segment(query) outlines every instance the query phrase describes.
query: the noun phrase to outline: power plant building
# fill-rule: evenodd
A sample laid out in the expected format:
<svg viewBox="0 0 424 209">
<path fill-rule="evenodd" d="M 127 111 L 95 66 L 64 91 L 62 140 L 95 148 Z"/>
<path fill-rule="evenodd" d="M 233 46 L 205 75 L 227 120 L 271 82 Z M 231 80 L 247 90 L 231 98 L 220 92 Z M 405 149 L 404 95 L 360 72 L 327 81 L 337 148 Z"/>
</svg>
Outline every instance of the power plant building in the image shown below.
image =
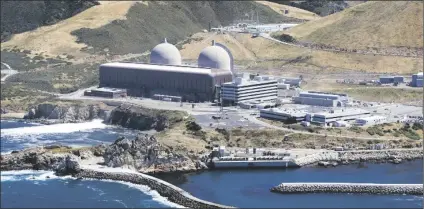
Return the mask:
<svg viewBox="0 0 424 209">
<path fill-rule="evenodd" d="M 250 101 L 271 101 L 277 99 L 277 80 L 269 77 L 263 76 L 256 76 L 252 80 L 241 77 L 237 77 L 231 82 L 223 83 L 221 86 L 221 92 L 220 94 L 223 105 L 236 105 L 243 102 Z"/>
<path fill-rule="evenodd" d="M 347 95 L 345 94 L 335 94 L 331 93 L 319 92 L 310 91 L 308 92 L 303 92 L 299 93 L 299 96 L 293 98 L 294 103 L 299 104 L 310 105 L 315 106 L 336 107 L 343 107 L 349 100 Z"/>
<path fill-rule="evenodd" d="M 411 85 L 413 87 L 423 87 L 423 73 L 421 72 L 413 75 L 412 74 L 412 78 Z"/>
<path fill-rule="evenodd" d="M 192 66 L 181 66 L 181 54 L 174 45 L 167 43 L 165 38 L 165 42 L 158 45 L 152 49 L 150 57 L 150 64 L 142 63 L 109 63 L 101 65 L 99 71 L 100 83 L 99 87 L 121 88 L 127 90 L 128 95 L 134 96 L 151 97 L 157 95 L 177 97 L 181 97 L 183 101 L 192 101 L 196 102 L 213 101 L 216 99 L 217 91 L 217 86 L 232 80 L 232 57 L 227 50 L 213 42 L 212 46 L 207 47 L 201 51 L 198 60 L 198 67 Z"/>
</svg>

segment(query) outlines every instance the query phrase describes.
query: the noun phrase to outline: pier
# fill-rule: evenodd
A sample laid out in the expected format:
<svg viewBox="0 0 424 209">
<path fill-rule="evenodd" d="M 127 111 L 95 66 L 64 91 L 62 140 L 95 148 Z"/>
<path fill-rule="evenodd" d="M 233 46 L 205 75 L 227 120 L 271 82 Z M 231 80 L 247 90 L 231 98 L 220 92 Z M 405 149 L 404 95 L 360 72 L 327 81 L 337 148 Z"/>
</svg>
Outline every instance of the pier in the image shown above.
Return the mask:
<svg viewBox="0 0 424 209">
<path fill-rule="evenodd" d="M 394 194 L 419 195 L 423 195 L 423 184 L 385 184 L 363 183 L 283 183 L 275 187 L 271 188 L 271 192 L 281 193 L 285 194 L 296 193 L 351 193 L 374 194 Z"/>
</svg>

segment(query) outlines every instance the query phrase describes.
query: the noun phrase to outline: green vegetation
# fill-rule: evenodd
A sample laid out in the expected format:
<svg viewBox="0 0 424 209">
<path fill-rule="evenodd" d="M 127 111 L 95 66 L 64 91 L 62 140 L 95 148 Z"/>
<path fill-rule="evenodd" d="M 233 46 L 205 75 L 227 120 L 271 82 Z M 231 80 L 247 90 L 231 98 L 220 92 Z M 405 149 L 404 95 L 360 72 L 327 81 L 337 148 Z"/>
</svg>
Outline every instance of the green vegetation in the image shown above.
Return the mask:
<svg viewBox="0 0 424 209">
<path fill-rule="evenodd" d="M 319 0 L 297 1 L 289 1 L 275 0 L 271 0 L 271 2 L 273 2 L 290 6 L 306 10 L 317 14 L 321 16 L 325 16 L 341 11 L 347 7 L 348 7 L 348 4 L 344 1 L 337 1 Z"/>
<path fill-rule="evenodd" d="M 297 40 L 293 37 L 287 34 L 275 34 L 271 35 L 274 36 L 272 37 L 281 41 L 291 43 L 295 43 L 296 41 Z"/>
</svg>

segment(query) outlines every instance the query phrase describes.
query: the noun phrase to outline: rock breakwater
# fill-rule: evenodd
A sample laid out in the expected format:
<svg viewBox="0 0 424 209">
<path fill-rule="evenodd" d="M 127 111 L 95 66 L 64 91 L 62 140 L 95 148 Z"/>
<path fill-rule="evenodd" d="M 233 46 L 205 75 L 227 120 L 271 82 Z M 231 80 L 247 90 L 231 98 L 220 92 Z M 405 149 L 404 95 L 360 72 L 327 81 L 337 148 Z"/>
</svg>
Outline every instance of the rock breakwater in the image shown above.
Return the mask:
<svg viewBox="0 0 424 209">
<path fill-rule="evenodd" d="M 346 164 L 362 162 L 388 162 L 399 163 L 403 160 L 423 159 L 423 149 L 392 149 L 390 150 L 371 150 L 349 151 L 326 151 L 303 157 L 295 159 L 295 163 L 300 166 L 303 166 L 315 164 L 321 161 L 336 162 L 340 164 Z"/>
<path fill-rule="evenodd" d="M 376 194 L 396 194 L 419 195 L 423 195 L 423 184 L 382 184 L 360 183 L 283 183 L 275 187 L 271 188 L 271 192 L 284 193 L 353 193 Z"/>
<path fill-rule="evenodd" d="M 173 202 L 188 208 L 235 208 L 233 207 L 217 204 L 199 199 L 191 195 L 187 192 L 169 183 L 151 176 L 139 173 L 113 172 L 106 172 L 91 170 L 83 170 L 73 176 L 79 178 L 102 179 L 130 182 L 130 183 L 139 184 L 145 185 L 155 190 L 162 196 Z"/>
</svg>

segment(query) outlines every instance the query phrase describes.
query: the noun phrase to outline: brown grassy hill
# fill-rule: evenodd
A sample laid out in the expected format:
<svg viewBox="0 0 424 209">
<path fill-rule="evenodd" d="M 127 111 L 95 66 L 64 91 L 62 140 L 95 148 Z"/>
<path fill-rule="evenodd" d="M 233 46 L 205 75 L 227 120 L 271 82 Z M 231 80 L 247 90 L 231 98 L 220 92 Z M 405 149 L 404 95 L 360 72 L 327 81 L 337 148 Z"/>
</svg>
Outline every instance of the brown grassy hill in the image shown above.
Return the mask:
<svg viewBox="0 0 424 209">
<path fill-rule="evenodd" d="M 338 13 L 299 25 L 287 31 L 287 33 L 293 36 L 300 41 L 326 45 L 349 49 L 365 49 L 369 47 L 382 48 L 410 47 L 417 48 L 423 48 L 423 1 L 373 1 L 360 4 Z"/>
<path fill-rule="evenodd" d="M 176 43 L 185 39 L 195 33 L 208 28 L 210 23 L 213 28 L 219 25 L 227 25 L 234 20 L 245 16 L 246 12 L 255 11 L 259 13 L 261 22 L 300 21 L 294 18 L 282 16 L 267 6 L 251 1 L 102 1 L 100 5 L 94 6 L 76 15 L 50 26 L 40 27 L 34 30 L 15 35 L 7 42 L 2 43 L 1 50 L 17 48 L 23 50 L 30 50 L 33 57 L 36 53 L 51 57 L 71 55 L 80 58 L 85 57 L 91 54 L 102 53 L 117 54 L 142 53 L 150 49 L 167 37 L 169 42 Z"/>
<path fill-rule="evenodd" d="M 419 72 L 423 67 L 423 62 L 422 58 L 387 56 L 368 54 L 333 52 L 303 48 L 276 43 L 270 40 L 261 37 L 253 38 L 247 34 L 224 34 L 200 33 L 192 36 L 191 40 L 184 44 L 181 51 L 183 59 L 195 60 L 202 49 L 211 44 L 211 40 L 215 40 L 226 45 L 232 53 L 236 62 L 245 65 L 250 65 L 250 69 L 273 74 L 285 74 L 289 72 L 295 72 L 312 74 L 317 73 L 342 73 L 346 71 L 350 71 L 380 73 L 397 73 L 406 74 L 414 72 Z"/>
</svg>

